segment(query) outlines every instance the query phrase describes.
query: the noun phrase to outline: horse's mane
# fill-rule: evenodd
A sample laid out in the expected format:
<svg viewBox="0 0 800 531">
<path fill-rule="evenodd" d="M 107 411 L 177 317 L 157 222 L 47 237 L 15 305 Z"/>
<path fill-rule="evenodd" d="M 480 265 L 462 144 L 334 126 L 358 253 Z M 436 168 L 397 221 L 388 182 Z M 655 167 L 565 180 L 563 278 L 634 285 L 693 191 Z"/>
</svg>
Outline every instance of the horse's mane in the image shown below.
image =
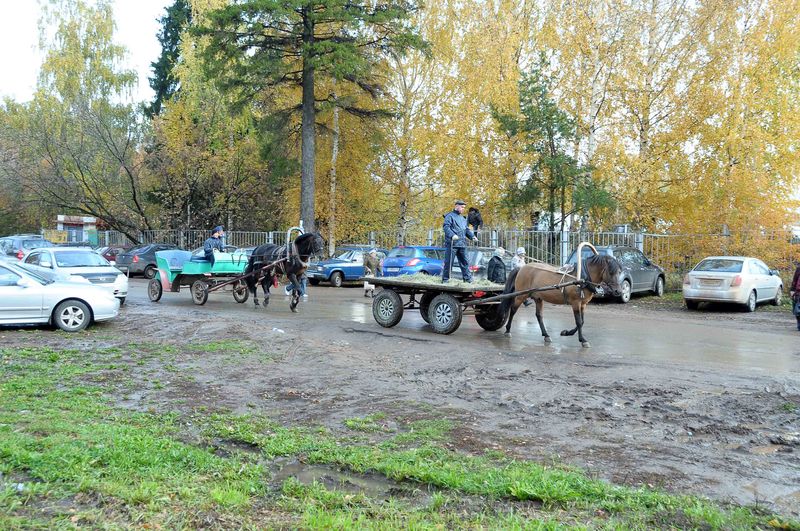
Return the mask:
<svg viewBox="0 0 800 531">
<path fill-rule="evenodd" d="M 606 268 L 609 275 L 614 276 L 619 275 L 621 268 L 617 260 L 611 256 L 604 254 L 596 254 L 598 255 L 593 255 L 585 259 L 585 263 L 588 265 L 604 267 Z"/>
</svg>

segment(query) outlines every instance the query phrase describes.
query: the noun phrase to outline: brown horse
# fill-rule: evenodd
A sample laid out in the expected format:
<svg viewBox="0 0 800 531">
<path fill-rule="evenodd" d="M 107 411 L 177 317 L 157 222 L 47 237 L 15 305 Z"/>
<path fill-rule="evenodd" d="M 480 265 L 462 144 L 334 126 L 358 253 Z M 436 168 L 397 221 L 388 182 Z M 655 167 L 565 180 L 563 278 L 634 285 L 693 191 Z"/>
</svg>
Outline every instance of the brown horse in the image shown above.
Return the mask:
<svg viewBox="0 0 800 531">
<path fill-rule="evenodd" d="M 621 267 L 613 257 L 606 255 L 594 255 L 584 260 L 582 275 L 586 281 L 585 286 L 573 285 L 559 289 L 540 291 L 508 298 L 503 300 L 501 311 L 504 316 L 511 306 L 505 334 L 509 335 L 513 318 L 520 305 L 528 298 L 532 298 L 536 305 L 536 317 L 546 344 L 552 342 L 542 320 L 542 310 L 544 301 L 554 304 L 567 304 L 572 306 L 576 327 L 570 330 L 561 330 L 561 336 L 572 336 L 577 330 L 579 339 L 583 347 L 591 346 L 582 333 L 585 307 L 597 291 L 597 286 L 603 285 L 604 291 L 618 297 L 622 294 L 619 282 Z M 575 276 L 562 272 L 550 265 L 538 264 L 528 264 L 512 272 L 506 282 L 504 293 L 508 294 L 519 291 L 556 285 L 578 280 Z"/>
</svg>

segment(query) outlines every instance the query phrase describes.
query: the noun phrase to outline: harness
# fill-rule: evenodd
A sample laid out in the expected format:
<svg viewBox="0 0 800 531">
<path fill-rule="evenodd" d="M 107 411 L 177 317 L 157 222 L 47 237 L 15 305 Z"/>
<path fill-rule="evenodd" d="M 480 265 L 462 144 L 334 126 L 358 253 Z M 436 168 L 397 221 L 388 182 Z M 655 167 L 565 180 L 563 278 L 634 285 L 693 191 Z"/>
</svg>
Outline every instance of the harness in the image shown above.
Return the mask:
<svg viewBox="0 0 800 531">
<path fill-rule="evenodd" d="M 582 259 L 582 264 L 580 278 L 576 278 L 577 282 L 576 286 L 579 291 L 579 295 L 581 299 L 585 299 L 584 289 L 590 291 L 593 295 L 597 293 L 597 289 L 600 285 L 592 281 L 588 274 L 588 269 L 585 265 L 585 259 Z M 563 274 L 558 284 L 563 284 L 566 277 L 574 272 L 575 266 L 571 264 L 566 264 L 557 270 Z M 564 299 L 564 303 L 568 305 L 567 291 L 568 285 L 561 288 L 562 295 Z M 606 264 L 602 271 L 602 275 L 604 278 L 607 271 L 608 265 Z"/>
</svg>

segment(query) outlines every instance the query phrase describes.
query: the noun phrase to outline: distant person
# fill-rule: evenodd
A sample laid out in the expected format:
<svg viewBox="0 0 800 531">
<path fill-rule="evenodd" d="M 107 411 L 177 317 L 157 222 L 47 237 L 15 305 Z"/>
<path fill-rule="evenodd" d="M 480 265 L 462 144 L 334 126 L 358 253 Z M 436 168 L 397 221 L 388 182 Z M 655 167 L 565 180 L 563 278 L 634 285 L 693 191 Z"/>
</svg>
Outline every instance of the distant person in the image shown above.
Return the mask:
<svg viewBox="0 0 800 531">
<path fill-rule="evenodd" d="M 798 263 L 796 270 L 795 270 L 790 289 L 790 294 L 792 301 L 792 307 L 797 323 L 797 329 L 800 330 L 800 263 Z"/>
<path fill-rule="evenodd" d="M 376 249 L 373 249 L 364 255 L 363 259 L 364 273 L 365 276 L 374 276 L 378 277 L 382 276 L 382 266 Z M 364 295 L 366 297 L 374 297 L 374 290 L 375 286 L 365 280 L 364 285 L 365 290 Z"/>
<path fill-rule="evenodd" d="M 478 209 L 474 207 L 470 207 L 468 211 L 467 219 L 467 223 L 471 226 L 472 230 L 477 237 L 478 232 L 483 223 L 482 217 Z"/>
<path fill-rule="evenodd" d="M 449 281 L 450 271 L 452 265 L 453 255 L 458 259 L 463 280 L 468 283 L 472 281 L 472 276 L 468 266 L 468 262 L 466 256 L 466 240 L 469 239 L 474 241 L 478 241 L 468 226 L 463 214 L 466 203 L 461 200 L 456 200 L 454 204 L 454 209 L 444 216 L 443 229 L 445 241 L 445 258 L 443 266 L 442 278 L 442 282 L 445 283 Z"/>
<path fill-rule="evenodd" d="M 298 280 L 300 286 L 299 293 L 302 297 L 306 298 L 308 297 L 307 290 L 307 281 L 308 283 L 307 277 L 305 273 L 303 273 Z M 285 295 L 291 295 L 294 290 L 294 286 L 290 281 L 285 288 Z"/>
<path fill-rule="evenodd" d="M 525 258 L 526 254 L 524 247 L 518 247 L 515 255 L 512 259 L 512 270 L 521 268 L 526 262 Z"/>
<path fill-rule="evenodd" d="M 214 250 L 218 250 L 220 252 L 224 252 L 224 246 L 221 238 L 224 236 L 224 230 L 223 226 L 218 226 L 212 229 L 212 235 L 204 243 L 204 258 L 212 263 L 212 269 L 215 262 Z"/>
<path fill-rule="evenodd" d="M 491 282 L 499 284 L 505 284 L 506 280 L 506 267 L 503 258 L 505 251 L 501 246 L 494 251 L 493 255 L 488 264 L 487 269 L 487 279 Z"/>
</svg>

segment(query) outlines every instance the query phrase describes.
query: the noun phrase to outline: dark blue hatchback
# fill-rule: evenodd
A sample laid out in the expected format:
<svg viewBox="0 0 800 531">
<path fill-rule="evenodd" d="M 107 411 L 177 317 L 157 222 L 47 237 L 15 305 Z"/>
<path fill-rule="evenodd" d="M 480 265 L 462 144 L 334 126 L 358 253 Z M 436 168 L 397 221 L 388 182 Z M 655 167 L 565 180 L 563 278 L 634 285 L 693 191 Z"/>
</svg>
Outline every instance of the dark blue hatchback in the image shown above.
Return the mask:
<svg viewBox="0 0 800 531">
<path fill-rule="evenodd" d="M 445 249 L 441 247 L 423 246 L 400 246 L 391 250 L 383 262 L 383 276 L 389 277 L 419 273 L 431 275 L 441 275 L 442 272 Z"/>
<path fill-rule="evenodd" d="M 363 257 L 364 253 L 368 253 L 371 247 L 365 246 L 343 246 L 338 248 L 337 255 L 332 258 L 310 264 L 306 272 L 306 276 L 312 285 L 317 285 L 321 282 L 330 282 L 333 287 L 341 287 L 344 282 L 354 281 L 364 276 Z M 387 253 L 386 249 L 376 248 L 379 259 L 383 259 Z"/>
</svg>

